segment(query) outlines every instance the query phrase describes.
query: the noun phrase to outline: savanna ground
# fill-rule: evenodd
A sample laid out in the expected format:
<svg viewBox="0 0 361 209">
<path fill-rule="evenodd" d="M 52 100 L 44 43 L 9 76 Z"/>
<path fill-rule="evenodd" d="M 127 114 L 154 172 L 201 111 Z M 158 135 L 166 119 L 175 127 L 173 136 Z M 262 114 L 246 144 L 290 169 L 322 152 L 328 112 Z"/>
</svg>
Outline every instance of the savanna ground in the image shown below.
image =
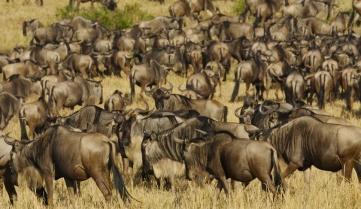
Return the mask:
<svg viewBox="0 0 361 209">
<path fill-rule="evenodd" d="M 270 195 L 261 191 L 259 180 L 254 180 L 245 190 L 241 185 L 237 185 L 236 190 L 227 198 L 223 193 L 218 197 L 214 184 L 201 187 L 189 183 L 179 182 L 176 186 L 176 192 L 171 192 L 158 189 L 154 186 L 139 186 L 133 187 L 128 183 L 129 192 L 142 203 L 134 202 L 127 206 L 123 205 L 122 201 L 114 196 L 112 203 L 107 204 L 93 181 L 89 180 L 82 183 L 81 197 L 69 196 L 62 180 L 56 181 L 55 197 L 55 208 L 64 209 L 133 208 L 179 208 L 196 209 L 225 208 L 230 209 L 243 208 L 262 209 L 266 208 L 295 209 L 318 209 L 361 208 L 361 188 L 356 179 L 355 174 L 351 183 L 337 182 L 336 174 L 320 171 L 313 167 L 309 186 L 304 183 L 302 172 L 297 172 L 287 180 L 289 187 L 283 198 L 273 201 Z M 21 0 L 14 0 L 9 4 L 2 0 L 0 4 L 0 50 L 5 52 L 17 45 L 26 45 L 29 40 L 22 36 L 21 29 L 22 22 L 26 19 L 37 18 L 47 25 L 59 19 L 56 15 L 58 9 L 67 6 L 68 0 L 44 0 L 44 7 L 35 6 L 34 0 L 30 0 L 30 3 L 25 5 Z M 136 3 L 140 9 L 154 17 L 168 14 L 168 5 L 174 0 L 166 0 L 165 6 L 146 0 L 123 0 L 118 3 L 119 8 Z M 354 112 L 350 113 L 344 112 L 344 101 L 337 101 L 326 106 L 326 111 L 336 116 L 347 117 L 354 125 L 361 126 L 360 107 L 358 103 L 354 105 Z M 17 189 L 19 197 L 17 202 L 13 208 L 19 209 L 32 208 L 45 208 L 28 189 L 23 187 Z M 232 121 L 237 121 L 233 113 L 234 109 L 241 105 L 241 101 L 234 104 L 228 103 L 233 86 L 231 72 L 227 82 L 222 85 L 221 97 L 216 96 L 216 99 L 228 105 L 230 111 L 228 119 Z M 104 92 L 105 99 L 116 89 L 129 92 L 129 80 L 111 77 L 103 80 Z M 229 1 L 217 1 L 216 5 L 226 14 L 232 14 L 235 2 Z M 17 119 L 13 119 L 6 131 L 12 136 L 18 138 L 20 134 Z M 3 190 L 0 194 L 0 208 L 12 208 L 8 201 L 7 193 Z M 175 85 L 174 89 L 177 93 L 176 87 L 185 82 L 184 78 L 171 74 L 168 78 Z M 341 10 L 351 9 L 351 0 L 339 0 Z M 244 95 L 244 85 L 240 90 Z M 136 105 L 142 106 L 139 99 Z M 63 111 L 64 115 L 70 111 Z M 149 98 L 148 103 L 153 104 Z"/>
</svg>

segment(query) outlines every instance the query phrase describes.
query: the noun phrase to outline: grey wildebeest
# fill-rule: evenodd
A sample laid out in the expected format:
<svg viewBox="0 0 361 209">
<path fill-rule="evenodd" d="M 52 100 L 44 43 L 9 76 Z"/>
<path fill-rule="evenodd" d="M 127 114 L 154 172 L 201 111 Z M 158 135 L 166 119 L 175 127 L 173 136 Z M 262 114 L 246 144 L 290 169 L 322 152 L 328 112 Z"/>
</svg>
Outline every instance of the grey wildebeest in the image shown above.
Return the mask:
<svg viewBox="0 0 361 209">
<path fill-rule="evenodd" d="M 20 107 L 22 102 L 21 99 L 16 98 L 15 96 L 7 92 L 3 92 L 1 93 L 0 94 L 0 130 L 2 130 L 7 126 L 9 122 L 13 117 L 13 116 L 18 114 Z"/>
<path fill-rule="evenodd" d="M 268 130 L 265 136 L 266 140 L 272 144 L 272 145 L 283 158 L 287 164 L 287 169 L 283 172 L 282 177 L 285 178 L 291 175 L 296 169 L 303 171 L 313 166 L 317 167 L 318 169 L 335 172 L 342 169 L 345 177 L 348 181 L 350 179 L 352 168 L 355 168 L 360 181 L 361 178 L 360 163 L 361 139 L 360 141 L 361 129 L 354 126 L 326 123 L 312 116 L 304 116 L 293 120 L 283 125 Z"/>
<path fill-rule="evenodd" d="M 14 175 L 21 173 L 27 168 L 30 167 L 42 174 L 41 177 L 45 184 L 46 192 L 44 199 L 48 199 L 49 205 L 53 206 L 53 181 L 60 178 L 64 178 L 68 187 L 75 187 L 75 181 L 83 181 L 89 178 L 93 178 L 95 182 L 107 201 L 110 201 L 111 197 L 112 189 L 110 177 L 110 172 L 112 172 L 114 177 L 114 183 L 123 200 L 128 201 L 130 196 L 125 186 L 120 170 L 120 163 L 116 156 L 116 147 L 106 136 L 98 133 L 81 133 L 71 131 L 61 126 L 54 126 L 47 129 L 45 133 L 37 140 L 23 142 L 14 140 L 4 139 L 8 144 L 12 145 L 11 160 L 11 164 Z M 15 198 L 17 194 L 9 194 L 11 199 Z M 30 179 L 35 176 L 29 176 Z"/>
<path fill-rule="evenodd" d="M 275 194 L 280 186 L 282 186 L 282 181 L 278 163 L 277 152 L 269 143 L 235 138 L 230 133 L 225 133 L 221 134 L 217 134 L 209 139 L 204 138 L 192 139 L 188 141 L 186 140 L 176 139 L 180 142 L 185 141 L 184 158 L 186 165 L 190 167 L 194 166 L 206 171 L 218 180 L 218 188 L 224 190 L 227 195 L 230 192 L 227 179 L 230 179 L 242 182 L 247 185 L 255 178 L 259 179 L 264 187 Z M 272 180 L 271 170 L 273 170 L 273 176 L 274 180 Z"/>
<path fill-rule="evenodd" d="M 189 110 L 193 109 L 200 113 L 201 115 L 206 116 L 215 120 L 220 121 L 227 122 L 227 118 L 228 110 L 227 106 L 224 105 L 217 101 L 213 100 L 191 99 L 181 95 L 176 94 L 172 94 L 165 90 L 161 88 L 154 90 L 152 95 L 155 102 L 155 105 L 158 110 L 173 112 L 171 111 Z"/>
<path fill-rule="evenodd" d="M 67 107 L 72 108 L 77 105 L 90 105 L 101 104 L 103 101 L 103 88 L 101 83 L 97 81 L 87 80 L 79 77 L 75 77 L 74 81 L 67 81 L 61 82 L 54 86 L 51 90 L 49 98 L 49 105 L 50 115 L 54 116 L 58 116 L 60 111 L 63 107 Z"/>
</svg>

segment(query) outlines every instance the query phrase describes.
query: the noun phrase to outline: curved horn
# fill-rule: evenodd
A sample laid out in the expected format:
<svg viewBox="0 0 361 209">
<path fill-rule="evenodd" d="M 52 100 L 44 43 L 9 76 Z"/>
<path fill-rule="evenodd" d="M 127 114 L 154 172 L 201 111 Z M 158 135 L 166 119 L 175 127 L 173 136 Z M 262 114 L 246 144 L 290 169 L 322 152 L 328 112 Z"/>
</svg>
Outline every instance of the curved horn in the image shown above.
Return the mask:
<svg viewBox="0 0 361 209">
<path fill-rule="evenodd" d="M 236 109 L 234 113 L 237 118 L 241 118 L 241 111 L 242 107 L 240 107 Z"/>
<path fill-rule="evenodd" d="M 272 109 L 264 110 L 263 109 L 264 107 L 263 102 L 259 107 L 259 111 L 262 115 L 266 115 L 272 112 L 273 110 Z"/>
<path fill-rule="evenodd" d="M 179 85 L 178 88 L 179 91 L 184 92 L 188 89 L 184 88 L 186 89 L 181 89 L 181 86 L 183 85 Z"/>
<path fill-rule="evenodd" d="M 167 91 L 172 92 L 173 88 L 173 84 L 168 81 L 166 82 L 169 84 L 169 88 L 162 87 Z"/>
</svg>

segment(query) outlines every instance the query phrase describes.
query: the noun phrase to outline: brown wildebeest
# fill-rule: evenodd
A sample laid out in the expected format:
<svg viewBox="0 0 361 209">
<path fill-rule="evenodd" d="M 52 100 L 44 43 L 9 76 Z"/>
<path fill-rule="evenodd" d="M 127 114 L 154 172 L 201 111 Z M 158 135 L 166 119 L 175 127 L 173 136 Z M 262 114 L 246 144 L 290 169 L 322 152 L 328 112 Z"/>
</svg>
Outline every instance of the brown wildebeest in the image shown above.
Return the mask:
<svg viewBox="0 0 361 209">
<path fill-rule="evenodd" d="M 37 170 L 41 175 L 45 185 L 49 205 L 53 206 L 53 181 L 60 178 L 64 178 L 68 187 L 75 187 L 75 181 L 83 181 L 92 177 L 108 202 L 111 199 L 112 189 L 110 177 L 110 172 L 112 172 L 114 177 L 114 183 L 124 202 L 129 200 L 130 195 L 125 186 L 120 170 L 120 162 L 116 156 L 116 147 L 106 136 L 98 133 L 81 133 L 71 131 L 61 126 L 52 126 L 39 139 L 25 142 L 5 139 L 6 143 L 12 146 L 11 158 L 13 169 L 15 175 L 24 171 L 27 167 L 31 167 Z M 9 194 L 12 200 L 17 194 Z"/>
<path fill-rule="evenodd" d="M 74 7 L 75 2 L 76 4 L 76 8 L 79 9 L 81 3 L 85 3 L 90 1 L 92 7 L 94 6 L 94 2 L 98 2 L 103 5 L 108 9 L 112 11 L 116 9 L 117 5 L 116 1 L 112 0 L 69 0 L 69 6 Z"/>
<path fill-rule="evenodd" d="M 298 100 L 298 101 L 302 101 L 304 96 L 305 87 L 305 83 L 304 79 L 300 73 L 296 71 L 295 71 L 291 73 L 287 76 L 284 86 L 284 89 L 286 98 L 286 102 L 291 104 Z"/>
<path fill-rule="evenodd" d="M 17 97 L 18 98 L 24 98 L 25 102 L 29 98 L 35 95 L 38 99 L 41 96 L 42 92 L 42 87 L 40 81 L 34 82 L 21 76 L 17 75 L 14 75 L 9 78 L 9 81 L 4 83 L 0 84 L 0 92 L 7 92 Z"/>
<path fill-rule="evenodd" d="M 33 62 L 29 60 L 24 62 L 19 63 L 15 63 L 4 66 L 2 70 L 3 70 L 3 79 L 4 81 L 8 81 L 12 75 L 19 75 L 23 76 L 27 78 L 35 79 L 39 79 L 43 76 L 45 75 L 45 71 L 39 66 Z"/>
<path fill-rule="evenodd" d="M 281 155 L 287 164 L 287 168 L 282 175 L 283 178 L 290 176 L 294 171 L 299 170 L 304 171 L 312 166 L 314 166 L 322 170 L 336 172 L 342 169 L 344 177 L 350 181 L 352 168 L 355 168 L 360 182 L 361 180 L 360 160 L 361 146 L 361 142 L 360 138 L 361 134 L 361 129 L 357 127 L 352 126 L 326 123 L 312 116 L 304 116 L 293 120 L 281 126 L 270 130 L 270 132 L 266 134 L 267 141 L 271 143 L 277 151 L 280 157 Z"/>
<path fill-rule="evenodd" d="M 271 192 L 275 194 L 280 186 L 282 186 L 282 181 L 277 156 L 277 151 L 268 143 L 243 139 L 237 139 L 228 134 L 218 134 L 210 139 L 199 138 L 201 139 L 193 139 L 189 141 L 185 140 L 184 156 L 186 165 L 199 167 L 203 170 L 209 172 L 214 178 L 218 180 L 218 188 L 224 190 L 227 195 L 230 192 L 227 179 L 230 179 L 242 182 L 247 186 L 253 179 L 257 178 L 262 182 L 262 186 L 268 188 Z M 274 180 L 271 179 L 271 175 L 272 169 L 274 174 Z M 184 143 L 184 140 L 174 139 L 178 141 L 178 143 Z"/>
</svg>

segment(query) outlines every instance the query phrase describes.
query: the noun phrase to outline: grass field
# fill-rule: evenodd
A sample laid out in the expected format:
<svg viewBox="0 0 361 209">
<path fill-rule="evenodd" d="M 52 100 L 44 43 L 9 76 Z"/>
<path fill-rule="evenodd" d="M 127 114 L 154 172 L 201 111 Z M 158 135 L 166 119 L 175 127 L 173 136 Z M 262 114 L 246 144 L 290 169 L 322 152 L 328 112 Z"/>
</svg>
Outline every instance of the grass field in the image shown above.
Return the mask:
<svg viewBox="0 0 361 209">
<path fill-rule="evenodd" d="M 159 208 L 166 209 L 170 208 L 205 209 L 217 208 L 234 209 L 244 208 L 261 209 L 269 208 L 290 209 L 354 209 L 361 208 L 361 188 L 356 179 L 355 174 L 351 183 L 337 182 L 336 174 L 320 171 L 313 168 L 311 174 L 311 185 L 305 185 L 302 172 L 297 172 L 286 181 L 290 187 L 283 198 L 273 201 L 269 194 L 262 192 L 260 188 L 260 184 L 256 179 L 245 190 L 241 185 L 237 185 L 236 190 L 227 198 L 223 193 L 218 196 L 214 185 L 206 185 L 202 188 L 181 180 L 177 183 L 175 192 L 160 190 L 154 186 L 146 187 L 141 186 L 131 187 L 128 183 L 128 189 L 133 196 L 143 203 L 134 202 L 126 207 L 114 194 L 114 201 L 105 204 L 103 197 L 93 181 L 89 180 L 82 183 L 82 195 L 78 197 L 69 196 L 62 180 L 57 181 L 55 192 L 55 204 L 54 208 L 65 209 L 121 208 L 148 209 Z M 30 41 L 21 35 L 21 24 L 25 19 L 36 18 L 48 25 L 58 19 L 55 17 L 56 9 L 63 7 L 69 3 L 65 0 L 44 0 L 44 7 L 37 7 L 33 0 L 25 6 L 21 0 L 16 0 L 8 4 L 3 0 L 0 3 L 0 51 L 6 52 L 16 45 L 25 45 Z M 118 5 L 122 8 L 125 4 L 138 3 L 144 11 L 154 16 L 167 15 L 168 11 L 168 6 L 173 0 L 166 0 L 165 5 L 160 6 L 159 3 L 146 0 L 122 0 Z M 27 188 L 18 188 L 19 199 L 13 208 L 20 209 L 45 208 Z M 348 118 L 353 124 L 361 126 L 360 111 L 348 113 L 343 110 L 344 104 L 341 100 L 326 106 L 326 111 L 334 115 Z M 236 121 L 233 111 L 242 104 L 240 103 L 232 104 L 228 103 L 233 85 L 231 81 L 234 74 L 230 74 L 227 82 L 222 85 L 222 96 L 215 98 L 229 106 L 229 121 Z M 129 91 L 127 79 L 107 78 L 103 81 L 104 91 L 104 98 L 107 98 L 116 88 L 125 91 Z M 16 137 L 20 136 L 18 121 L 14 119 L 5 132 L 9 132 L 11 136 Z M 231 13 L 233 1 L 219 1 L 215 3 L 226 13 Z M 1 191 L 0 196 L 0 208 L 10 208 L 6 191 Z M 169 75 L 169 79 L 176 87 L 186 80 L 175 75 Z M 350 9 L 350 0 L 340 0 L 341 9 Z M 360 106 L 357 102 L 354 106 L 354 110 L 359 110 Z M 243 85 L 240 92 L 244 92 Z"/>
</svg>

